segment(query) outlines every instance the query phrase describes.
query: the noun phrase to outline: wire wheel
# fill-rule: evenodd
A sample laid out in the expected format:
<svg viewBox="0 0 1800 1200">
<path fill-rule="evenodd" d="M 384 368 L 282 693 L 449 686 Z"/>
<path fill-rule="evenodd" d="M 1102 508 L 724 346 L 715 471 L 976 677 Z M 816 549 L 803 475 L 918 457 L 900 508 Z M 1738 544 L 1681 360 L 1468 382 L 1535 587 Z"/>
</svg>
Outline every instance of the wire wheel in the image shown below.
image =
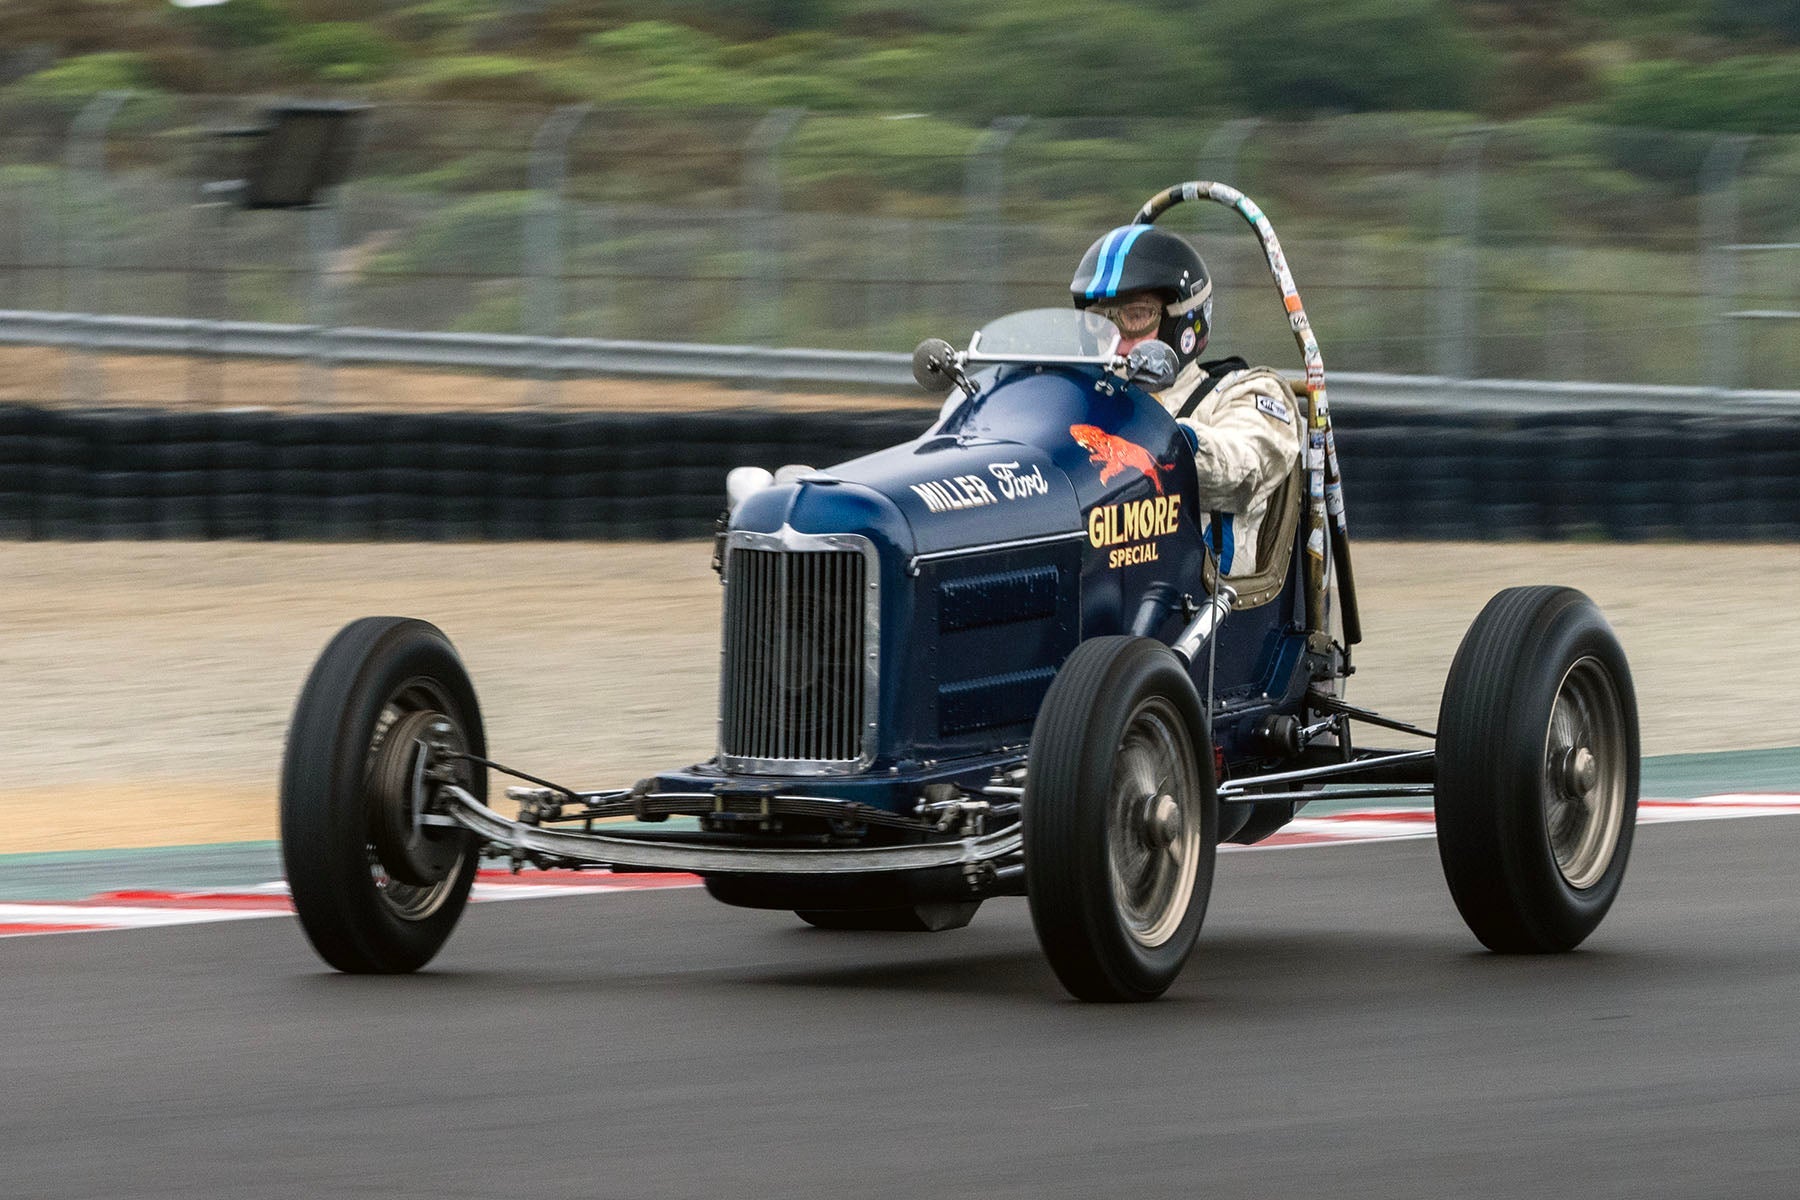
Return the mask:
<svg viewBox="0 0 1800 1200">
<path fill-rule="evenodd" d="M 454 890 L 455 879 L 471 846 L 466 835 L 421 825 L 423 794 L 419 773 L 422 738 L 429 734 L 466 754 L 468 740 L 449 713 L 455 706 L 441 684 L 428 678 L 411 678 L 384 703 L 371 740 L 364 767 L 364 791 L 370 830 L 365 846 L 370 875 L 382 904 L 400 921 L 423 921 L 440 911 Z"/>
<path fill-rule="evenodd" d="M 1558 870 L 1573 889 L 1591 889 L 1609 867 L 1618 842 L 1625 806 L 1627 774 L 1623 760 L 1626 741 L 1616 685 L 1597 659 L 1589 655 L 1572 664 L 1560 684 L 1545 738 L 1543 791 L 1546 827 Z"/>
<path fill-rule="evenodd" d="M 1109 809 L 1108 848 L 1114 901 L 1127 932 L 1140 945 L 1151 950 L 1166 944 L 1180 926 L 1193 896 L 1201 845 L 1202 823 L 1191 739 L 1185 734 L 1181 716 L 1166 698 L 1153 696 L 1140 703 L 1130 716 L 1118 750 Z"/>
</svg>

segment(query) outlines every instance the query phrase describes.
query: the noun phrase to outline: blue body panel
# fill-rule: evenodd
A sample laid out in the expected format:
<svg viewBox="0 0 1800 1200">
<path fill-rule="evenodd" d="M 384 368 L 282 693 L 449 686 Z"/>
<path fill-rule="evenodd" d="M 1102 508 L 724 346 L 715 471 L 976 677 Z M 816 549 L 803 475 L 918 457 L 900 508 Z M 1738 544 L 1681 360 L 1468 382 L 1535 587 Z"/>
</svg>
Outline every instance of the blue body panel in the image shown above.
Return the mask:
<svg viewBox="0 0 1800 1200">
<path fill-rule="evenodd" d="M 979 388 L 928 435 L 751 496 L 734 513 L 733 528 L 763 533 L 858 534 L 871 539 L 880 558 L 879 748 L 873 768 L 859 776 L 804 780 L 723 774 L 712 764 L 662 776 L 664 786 L 784 791 L 853 798 L 891 808 L 911 803 L 921 782 L 981 776 L 995 763 L 1022 756 L 1039 705 L 1055 671 L 1082 638 L 1130 632 L 1172 642 L 1184 625 L 1182 597 L 1201 599 L 1205 548 L 1191 452 L 1177 425 L 1153 398 L 1096 367 L 1002 367 L 978 378 Z M 1296 710 L 1307 683 L 1296 599 L 1301 593 L 1297 555 L 1289 586 L 1277 600 L 1229 617 L 1213 663 L 1217 742 L 1228 758 L 1236 758 L 1244 730 L 1267 712 Z M 1192 668 L 1205 695 L 1207 661 L 1204 655 Z"/>
</svg>

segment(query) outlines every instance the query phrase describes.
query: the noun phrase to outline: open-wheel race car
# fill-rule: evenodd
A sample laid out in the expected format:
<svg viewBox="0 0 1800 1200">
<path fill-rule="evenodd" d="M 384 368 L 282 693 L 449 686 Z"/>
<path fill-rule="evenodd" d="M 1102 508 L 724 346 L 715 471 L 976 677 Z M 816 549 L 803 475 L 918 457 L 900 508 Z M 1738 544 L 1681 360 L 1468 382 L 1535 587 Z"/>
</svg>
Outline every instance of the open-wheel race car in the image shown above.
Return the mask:
<svg viewBox="0 0 1800 1200">
<path fill-rule="evenodd" d="M 289 732 L 281 783 L 282 849 L 295 907 L 314 948 L 345 972 L 410 972 L 432 959 L 457 923 L 483 856 L 534 867 L 697 872 L 713 898 L 740 907 L 787 910 L 822 928 L 941 931 L 966 925 L 985 899 L 1024 895 L 1047 960 L 1070 993 L 1087 1000 L 1148 1000 L 1169 988 L 1194 946 L 1208 904 L 1219 842 L 1266 839 L 1310 801 L 1434 796 L 1441 861 L 1456 905 L 1480 942 L 1501 953 L 1569 950 L 1595 929 L 1616 897 L 1631 845 L 1638 791 L 1638 723 L 1629 669 L 1617 640 L 1592 602 L 1568 587 L 1516 587 L 1497 594 L 1470 627 L 1448 674 L 1435 733 L 1348 704 L 1344 687 L 1360 632 L 1338 463 L 1320 351 L 1270 222 L 1246 196 L 1220 183 L 1186 183 L 1159 193 L 1135 217 L 1147 225 L 1180 200 L 1210 199 L 1237 211 L 1258 235 L 1306 366 L 1294 389 L 1308 437 L 1263 529 L 1262 578 L 1225 577 L 1206 537 L 1188 441 L 1151 392 L 1170 382 L 1174 353 L 1154 340 L 1120 356 L 1118 328 L 1081 309 L 1041 309 L 993 321 L 961 351 L 932 339 L 914 355 L 919 381 L 952 399 L 919 439 L 827 469 L 742 491 L 716 544 L 724 597 L 718 750 L 711 760 L 608 791 L 567 789 L 491 762 L 474 689 L 450 642 L 427 622 L 378 616 L 350 623 L 325 649 L 302 690 Z M 1364 749 L 1351 732 L 1365 726 L 1431 740 L 1415 750 Z M 489 770 L 519 777 L 516 820 L 488 805 Z"/>
</svg>

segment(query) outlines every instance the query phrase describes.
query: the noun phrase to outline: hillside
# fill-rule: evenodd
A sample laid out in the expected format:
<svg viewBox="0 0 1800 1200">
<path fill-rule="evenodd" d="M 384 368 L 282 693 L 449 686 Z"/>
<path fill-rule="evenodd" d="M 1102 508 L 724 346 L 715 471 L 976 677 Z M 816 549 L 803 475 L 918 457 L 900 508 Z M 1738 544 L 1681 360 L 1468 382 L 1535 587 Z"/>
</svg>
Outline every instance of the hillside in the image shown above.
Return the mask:
<svg viewBox="0 0 1800 1200">
<path fill-rule="evenodd" d="M 926 112 L 969 123 L 1016 111 L 1040 117 L 1298 115 L 1379 110 L 1454 110 L 1506 118 L 1553 113 L 1616 124 L 1771 132 L 1800 132 L 1800 0 L 1338 0 L 1327 6 L 1307 0 L 945 0 L 926 6 L 887 0 L 669 0 L 654 7 L 615 0 L 235 0 L 217 7 L 178 9 L 163 0 L 9 0 L 0 16 L 0 98 L 66 100 L 109 88 L 178 92 L 284 91 L 386 99 L 625 104 L 667 108 L 801 106 L 813 111 Z"/>
</svg>

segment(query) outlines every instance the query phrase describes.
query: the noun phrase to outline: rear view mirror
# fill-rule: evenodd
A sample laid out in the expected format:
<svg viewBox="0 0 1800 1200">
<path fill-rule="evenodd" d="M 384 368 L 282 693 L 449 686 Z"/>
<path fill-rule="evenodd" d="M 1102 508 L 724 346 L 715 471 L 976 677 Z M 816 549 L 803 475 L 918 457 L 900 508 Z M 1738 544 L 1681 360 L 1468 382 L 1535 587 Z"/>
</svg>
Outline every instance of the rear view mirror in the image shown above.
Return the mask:
<svg viewBox="0 0 1800 1200">
<path fill-rule="evenodd" d="M 915 350 L 912 359 L 912 372 L 917 383 L 929 393 L 941 395 L 947 393 L 957 384 L 954 349 L 945 339 L 931 338 L 921 342 Z"/>
</svg>

